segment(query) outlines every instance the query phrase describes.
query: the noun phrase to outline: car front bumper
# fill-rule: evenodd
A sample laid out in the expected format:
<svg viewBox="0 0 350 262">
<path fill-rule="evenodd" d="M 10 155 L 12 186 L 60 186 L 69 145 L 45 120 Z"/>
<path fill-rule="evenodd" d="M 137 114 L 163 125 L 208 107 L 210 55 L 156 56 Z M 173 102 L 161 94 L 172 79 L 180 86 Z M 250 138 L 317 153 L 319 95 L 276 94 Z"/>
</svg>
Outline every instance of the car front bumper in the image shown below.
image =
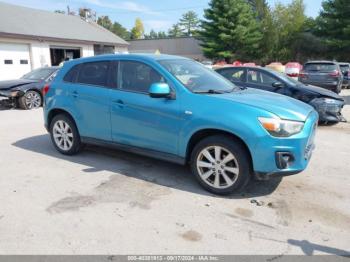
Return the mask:
<svg viewBox="0 0 350 262">
<path fill-rule="evenodd" d="M 306 121 L 303 129 L 301 132 L 290 137 L 281 138 L 273 137 L 268 134 L 263 138 L 259 139 L 255 146 L 251 151 L 255 176 L 259 180 L 266 180 L 272 177 L 293 175 L 302 172 L 307 166 L 310 160 L 315 147 L 314 140 L 318 122 L 318 115 L 316 111 L 311 112 Z"/>
<path fill-rule="evenodd" d="M 325 122 L 346 122 L 346 119 L 342 116 L 341 112 L 343 107 L 344 107 L 345 102 L 343 101 L 332 99 L 328 99 L 332 102 L 326 102 L 322 99 L 315 99 L 310 102 L 310 103 L 315 109 L 318 112 L 319 116 L 319 120 Z"/>
<path fill-rule="evenodd" d="M 10 98 L 16 98 L 22 96 L 23 96 L 24 92 L 19 90 L 4 90 L 6 91 L 0 90 L 0 96 Z"/>
</svg>

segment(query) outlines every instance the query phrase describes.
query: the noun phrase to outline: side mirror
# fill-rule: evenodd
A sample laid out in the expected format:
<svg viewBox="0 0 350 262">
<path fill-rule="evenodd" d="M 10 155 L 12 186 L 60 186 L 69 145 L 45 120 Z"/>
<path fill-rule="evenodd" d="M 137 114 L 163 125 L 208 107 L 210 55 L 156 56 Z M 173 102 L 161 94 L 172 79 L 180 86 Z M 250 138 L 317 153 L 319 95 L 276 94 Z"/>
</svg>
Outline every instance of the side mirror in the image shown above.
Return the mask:
<svg viewBox="0 0 350 262">
<path fill-rule="evenodd" d="M 284 86 L 284 84 L 283 83 L 278 81 L 279 82 L 274 82 L 272 85 L 273 87 L 278 88 L 283 88 Z"/>
<path fill-rule="evenodd" d="M 153 83 L 150 88 L 149 91 L 149 93 L 150 97 L 155 98 L 165 98 L 170 97 L 171 91 L 169 85 L 165 83 Z"/>
</svg>

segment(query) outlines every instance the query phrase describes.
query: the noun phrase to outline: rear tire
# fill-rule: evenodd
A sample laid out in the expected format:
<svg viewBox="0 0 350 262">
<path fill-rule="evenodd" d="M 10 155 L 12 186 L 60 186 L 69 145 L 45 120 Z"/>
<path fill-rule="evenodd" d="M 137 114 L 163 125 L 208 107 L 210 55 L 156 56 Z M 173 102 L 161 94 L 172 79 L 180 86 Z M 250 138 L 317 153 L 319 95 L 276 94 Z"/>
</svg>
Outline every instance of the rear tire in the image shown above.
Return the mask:
<svg viewBox="0 0 350 262">
<path fill-rule="evenodd" d="M 61 153 L 65 155 L 72 155 L 77 154 L 80 150 L 82 146 L 79 133 L 76 126 L 74 121 L 68 116 L 64 114 L 60 114 L 55 116 L 52 120 L 50 124 L 49 130 L 52 142 L 57 150 Z"/>
<path fill-rule="evenodd" d="M 232 137 L 223 135 L 214 135 L 206 138 L 200 141 L 194 148 L 191 154 L 191 169 L 201 186 L 210 192 L 222 195 L 228 194 L 242 190 L 249 182 L 252 173 L 251 162 L 249 154 L 240 141 L 239 141 Z"/>
</svg>

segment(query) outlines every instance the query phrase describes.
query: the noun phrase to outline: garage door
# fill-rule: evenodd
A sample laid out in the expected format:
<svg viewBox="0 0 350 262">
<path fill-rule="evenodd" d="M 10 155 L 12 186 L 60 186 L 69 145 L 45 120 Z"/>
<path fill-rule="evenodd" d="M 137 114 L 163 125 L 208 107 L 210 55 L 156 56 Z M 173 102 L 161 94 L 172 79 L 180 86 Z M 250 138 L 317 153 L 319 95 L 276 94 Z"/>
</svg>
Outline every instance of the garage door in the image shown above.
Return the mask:
<svg viewBox="0 0 350 262">
<path fill-rule="evenodd" d="M 0 80 L 4 80 L 15 79 L 20 77 L 31 70 L 30 59 L 29 45 L 24 44 L 0 43 Z"/>
</svg>

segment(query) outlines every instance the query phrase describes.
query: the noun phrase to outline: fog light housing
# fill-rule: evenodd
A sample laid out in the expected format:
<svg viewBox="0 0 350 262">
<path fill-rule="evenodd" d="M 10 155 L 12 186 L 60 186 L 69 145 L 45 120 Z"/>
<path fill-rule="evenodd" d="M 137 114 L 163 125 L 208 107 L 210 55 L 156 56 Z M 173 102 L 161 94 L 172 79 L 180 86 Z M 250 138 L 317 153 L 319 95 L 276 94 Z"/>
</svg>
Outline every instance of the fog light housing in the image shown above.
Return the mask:
<svg viewBox="0 0 350 262">
<path fill-rule="evenodd" d="M 276 162 L 277 168 L 282 169 L 286 169 L 293 163 L 295 159 L 293 154 L 290 152 L 276 152 Z"/>
</svg>

